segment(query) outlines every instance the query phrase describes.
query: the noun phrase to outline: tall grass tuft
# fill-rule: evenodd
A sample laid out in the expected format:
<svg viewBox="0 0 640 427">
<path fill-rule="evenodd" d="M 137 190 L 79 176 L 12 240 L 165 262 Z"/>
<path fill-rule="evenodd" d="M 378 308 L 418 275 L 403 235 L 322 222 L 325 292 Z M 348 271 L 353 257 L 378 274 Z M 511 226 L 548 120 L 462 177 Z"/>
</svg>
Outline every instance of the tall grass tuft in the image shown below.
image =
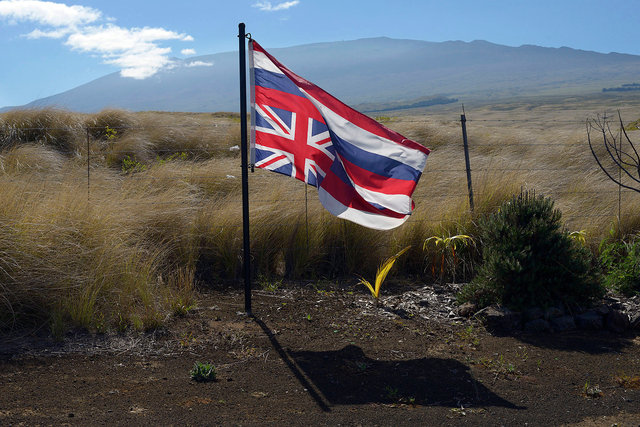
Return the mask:
<svg viewBox="0 0 640 427">
<path fill-rule="evenodd" d="M 70 112 L 52 109 L 18 109 L 3 113 L 0 117 L 0 148 L 4 148 L 27 143 L 49 146 L 67 155 L 76 155 L 84 132 L 78 115 Z"/>
<path fill-rule="evenodd" d="M 65 156 L 56 150 L 31 143 L 19 144 L 6 149 L 0 155 L 0 174 L 17 175 L 24 173 L 39 173 L 48 176 L 62 172 L 66 162 Z"/>
<path fill-rule="evenodd" d="M 136 162 L 146 166 L 155 159 L 154 146 L 149 140 L 138 134 L 130 133 L 109 142 L 106 148 L 106 161 L 107 165 L 121 170 L 127 159 L 130 162 Z"/>
<path fill-rule="evenodd" d="M 135 132 L 137 127 L 139 127 L 139 121 L 136 114 L 122 110 L 112 109 L 105 109 L 94 115 L 88 116 L 85 120 L 83 124 L 88 131 L 91 137 L 97 140 L 101 140 L 116 139 L 126 134 Z"/>
<path fill-rule="evenodd" d="M 57 181 L 43 180 L 32 172 L 22 174 L 18 180 L 15 175 L 0 175 L 0 195 L 4 202 L 0 208 L 0 222 L 4 225 L 0 240 L 0 278 L 3 309 L 0 315 L 0 328 L 50 321 L 52 325 L 63 323 L 99 330 L 107 326 L 132 327 L 140 329 L 157 326 L 167 310 L 168 302 L 162 298 L 163 278 L 176 267 L 193 265 L 190 223 L 189 219 L 192 194 L 181 190 L 173 184 L 163 189 L 127 188 L 127 181 L 116 178 L 110 173 L 96 174 L 92 201 L 87 200 L 86 183 L 76 169 L 58 173 Z M 155 209 L 154 203 L 163 202 L 163 209 Z M 185 241 L 180 241 L 177 236 L 183 236 Z"/>
</svg>

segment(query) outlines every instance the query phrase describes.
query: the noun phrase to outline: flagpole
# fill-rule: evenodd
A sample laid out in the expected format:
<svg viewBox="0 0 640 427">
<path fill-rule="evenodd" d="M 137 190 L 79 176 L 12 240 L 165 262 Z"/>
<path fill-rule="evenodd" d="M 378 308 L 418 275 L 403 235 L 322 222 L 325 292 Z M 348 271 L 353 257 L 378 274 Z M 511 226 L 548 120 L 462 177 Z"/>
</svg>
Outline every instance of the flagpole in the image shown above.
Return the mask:
<svg viewBox="0 0 640 427">
<path fill-rule="evenodd" d="M 240 23 L 238 36 L 239 40 L 239 62 L 240 84 L 240 112 L 241 134 L 241 151 L 242 185 L 243 217 L 243 267 L 244 283 L 245 305 L 245 311 L 247 315 L 251 316 L 251 282 L 249 224 L 248 178 L 248 154 L 247 131 L 247 111 L 246 78 L 245 27 L 245 23 Z"/>
</svg>

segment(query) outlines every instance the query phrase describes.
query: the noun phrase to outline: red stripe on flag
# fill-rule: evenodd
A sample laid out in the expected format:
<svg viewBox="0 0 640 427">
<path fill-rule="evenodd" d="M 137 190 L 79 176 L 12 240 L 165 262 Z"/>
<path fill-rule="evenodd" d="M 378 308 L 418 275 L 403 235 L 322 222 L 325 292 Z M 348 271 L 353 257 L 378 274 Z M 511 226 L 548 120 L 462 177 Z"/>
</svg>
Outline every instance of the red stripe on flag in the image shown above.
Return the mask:
<svg viewBox="0 0 640 427">
<path fill-rule="evenodd" d="M 262 168 L 266 168 L 272 164 L 276 162 L 281 160 L 287 156 L 280 155 L 282 156 L 280 156 L 276 157 L 271 160 L 267 162 L 262 163 L 257 167 Z"/>
<path fill-rule="evenodd" d="M 385 194 L 401 194 L 409 196 L 412 194 L 417 184 L 415 180 L 404 180 L 395 178 L 391 178 L 379 175 L 362 168 L 350 162 L 342 157 L 340 158 L 346 172 L 353 182 L 360 187 L 373 191 Z"/>
<path fill-rule="evenodd" d="M 404 218 L 406 215 L 387 209 L 382 210 L 377 208 L 366 201 L 356 192 L 354 188 L 347 184 L 346 184 L 333 173 L 328 173 L 322 182 L 321 187 L 335 199 L 343 205 L 347 207 L 361 211 L 388 217 L 397 218 Z"/>
<path fill-rule="evenodd" d="M 308 99 L 273 89 L 256 86 L 255 95 L 255 101 L 256 105 L 265 105 L 307 115 L 317 121 L 325 123 L 320 113 L 317 109 Z"/>
</svg>

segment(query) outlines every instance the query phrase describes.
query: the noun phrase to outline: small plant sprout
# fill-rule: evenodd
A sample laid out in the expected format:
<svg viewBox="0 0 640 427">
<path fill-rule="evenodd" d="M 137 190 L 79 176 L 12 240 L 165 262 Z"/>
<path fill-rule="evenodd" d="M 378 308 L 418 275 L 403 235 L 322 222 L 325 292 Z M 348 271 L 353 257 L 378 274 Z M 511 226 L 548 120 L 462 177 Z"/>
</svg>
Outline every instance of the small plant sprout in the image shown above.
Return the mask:
<svg viewBox="0 0 640 427">
<path fill-rule="evenodd" d="M 586 230 L 582 230 L 578 231 L 569 232 L 568 237 L 578 242 L 584 246 L 586 243 Z"/>
<path fill-rule="evenodd" d="M 423 250 L 427 250 L 430 245 L 433 245 L 440 257 L 439 263 L 440 265 L 440 280 L 442 281 L 444 277 L 445 262 L 450 253 L 452 259 L 452 269 L 454 281 L 455 283 L 455 272 L 457 261 L 456 250 L 460 247 L 464 247 L 470 244 L 475 244 L 475 243 L 472 237 L 467 235 L 461 234 L 447 237 L 433 236 L 426 239 L 423 244 Z M 432 273 L 435 278 L 435 258 L 432 267 Z"/>
<path fill-rule="evenodd" d="M 377 271 L 376 275 L 375 284 L 372 286 L 370 282 L 365 279 L 361 277 L 358 283 L 363 285 L 367 287 L 370 291 L 374 299 L 377 301 L 379 300 L 380 290 L 382 285 L 395 262 L 400 256 L 410 249 L 411 246 L 407 246 L 399 252 L 393 256 L 384 261 L 380 266 Z"/>
<path fill-rule="evenodd" d="M 614 378 L 618 385 L 626 389 L 640 390 L 640 375 L 629 375 L 621 373 L 614 377 Z"/>
<path fill-rule="evenodd" d="M 582 393 L 584 397 L 593 398 L 597 398 L 601 397 L 603 393 L 597 384 L 592 386 L 588 380 L 584 384 L 583 388 L 583 392 Z"/>
<path fill-rule="evenodd" d="M 387 398 L 394 401 L 399 399 L 399 392 L 398 388 L 393 387 L 389 386 L 385 386 L 385 393 Z"/>
<path fill-rule="evenodd" d="M 105 128 L 105 136 L 107 140 L 111 141 L 117 138 L 117 131 L 107 125 Z"/>
<path fill-rule="evenodd" d="M 269 292 L 274 292 L 278 290 L 282 285 L 282 279 L 278 280 L 269 280 L 269 278 L 265 276 L 261 275 L 258 278 L 258 284 L 262 290 Z"/>
<path fill-rule="evenodd" d="M 204 382 L 215 381 L 217 373 L 215 367 L 210 363 L 206 363 L 196 362 L 190 372 L 190 375 L 192 379 L 198 382 Z"/>
</svg>

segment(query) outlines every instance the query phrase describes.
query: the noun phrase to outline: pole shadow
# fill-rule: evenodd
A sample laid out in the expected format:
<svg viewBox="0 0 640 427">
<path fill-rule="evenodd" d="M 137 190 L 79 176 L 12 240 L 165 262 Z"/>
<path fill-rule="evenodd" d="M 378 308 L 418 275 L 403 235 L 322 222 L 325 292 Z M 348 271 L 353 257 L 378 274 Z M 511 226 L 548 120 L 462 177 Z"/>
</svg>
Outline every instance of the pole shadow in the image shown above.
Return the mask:
<svg viewBox="0 0 640 427">
<path fill-rule="evenodd" d="M 263 321 L 254 316 L 253 319 L 258 324 L 270 341 L 273 347 L 286 365 L 299 382 L 304 389 L 306 389 L 310 396 L 315 402 L 320 409 L 324 412 L 330 412 L 330 409 L 328 405 L 316 389 L 306 377 L 303 372 L 299 369 L 295 362 L 288 354 L 280 344 L 273 333 Z"/>
</svg>

